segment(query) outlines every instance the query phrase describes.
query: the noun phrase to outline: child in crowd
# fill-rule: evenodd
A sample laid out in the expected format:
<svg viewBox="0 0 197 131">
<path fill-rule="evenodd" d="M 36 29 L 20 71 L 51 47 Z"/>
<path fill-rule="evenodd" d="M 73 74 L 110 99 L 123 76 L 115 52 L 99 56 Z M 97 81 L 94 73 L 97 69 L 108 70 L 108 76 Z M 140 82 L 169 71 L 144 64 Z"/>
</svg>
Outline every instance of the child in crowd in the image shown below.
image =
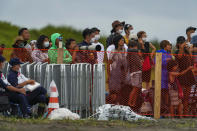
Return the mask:
<svg viewBox="0 0 197 131">
<path fill-rule="evenodd" d="M 127 60 L 128 64 L 128 71 L 127 80 L 127 84 L 132 86 L 132 90 L 129 96 L 129 98 L 128 105 L 133 109 L 135 109 L 140 106 L 136 105 L 138 104 L 139 97 L 141 93 L 142 85 L 142 59 L 139 54 L 138 51 L 138 43 L 135 41 L 130 41 L 128 45 L 129 49 L 128 50 Z"/>
<path fill-rule="evenodd" d="M 182 88 L 181 88 L 178 80 L 177 77 L 183 75 L 194 68 L 191 66 L 185 70 L 181 72 L 178 72 L 178 63 L 174 60 L 170 60 L 167 65 L 167 68 L 169 76 L 169 81 L 168 85 L 169 89 L 170 103 L 170 113 L 173 118 L 175 114 L 175 110 L 178 110 L 178 116 L 181 116 L 183 113 L 183 106 L 181 98 L 183 97 L 183 95 Z"/>
</svg>

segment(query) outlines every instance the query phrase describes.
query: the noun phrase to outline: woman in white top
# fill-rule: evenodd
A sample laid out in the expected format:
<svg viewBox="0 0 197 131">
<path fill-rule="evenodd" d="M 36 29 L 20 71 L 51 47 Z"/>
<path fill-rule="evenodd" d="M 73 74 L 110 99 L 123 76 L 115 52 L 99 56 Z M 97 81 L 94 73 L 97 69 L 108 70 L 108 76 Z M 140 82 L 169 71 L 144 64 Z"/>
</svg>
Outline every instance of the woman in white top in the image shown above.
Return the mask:
<svg viewBox="0 0 197 131">
<path fill-rule="evenodd" d="M 114 49 L 110 55 L 110 56 L 108 64 L 108 70 L 109 88 L 110 96 L 112 99 L 110 101 L 111 104 L 119 104 L 120 102 L 120 89 L 123 87 L 125 79 L 125 76 L 127 68 L 126 54 L 124 48 L 124 40 L 123 36 L 119 35 L 114 38 L 115 51 Z M 109 65 L 111 65 L 111 70 L 109 69 Z"/>
</svg>

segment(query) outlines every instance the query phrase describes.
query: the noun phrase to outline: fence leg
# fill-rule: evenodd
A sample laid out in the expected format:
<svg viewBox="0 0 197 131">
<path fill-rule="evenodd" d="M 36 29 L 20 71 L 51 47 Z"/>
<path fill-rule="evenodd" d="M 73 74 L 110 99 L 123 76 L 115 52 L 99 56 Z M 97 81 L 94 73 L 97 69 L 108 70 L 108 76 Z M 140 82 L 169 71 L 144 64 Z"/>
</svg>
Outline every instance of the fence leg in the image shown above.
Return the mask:
<svg viewBox="0 0 197 131">
<path fill-rule="evenodd" d="M 58 48 L 57 51 L 58 56 L 57 59 L 57 64 L 63 64 L 63 55 L 64 49 L 62 48 Z"/>
<path fill-rule="evenodd" d="M 160 118 L 160 114 L 161 100 L 161 79 L 162 63 L 162 54 L 160 53 L 156 53 L 156 58 L 155 73 L 155 84 L 154 99 L 154 117 L 155 119 L 159 119 Z"/>
</svg>

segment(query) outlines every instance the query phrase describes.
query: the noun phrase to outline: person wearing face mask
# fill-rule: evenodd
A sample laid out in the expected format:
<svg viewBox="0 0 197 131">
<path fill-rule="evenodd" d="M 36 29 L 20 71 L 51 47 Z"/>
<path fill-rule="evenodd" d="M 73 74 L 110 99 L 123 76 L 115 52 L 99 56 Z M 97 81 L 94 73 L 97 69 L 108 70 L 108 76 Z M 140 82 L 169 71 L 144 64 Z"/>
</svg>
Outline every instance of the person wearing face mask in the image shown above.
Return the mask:
<svg viewBox="0 0 197 131">
<path fill-rule="evenodd" d="M 116 37 L 114 36 L 121 35 L 123 32 L 123 28 L 125 24 L 124 20 L 123 22 L 121 22 L 117 20 L 115 20 L 112 24 L 112 28 L 110 36 L 108 37 L 106 41 L 107 45 L 107 47 L 115 43 L 112 42 L 114 41 L 112 40 Z"/>
<path fill-rule="evenodd" d="M 194 61 L 194 64 L 196 67 L 197 63 L 197 35 L 193 36 L 190 43 L 192 44 L 192 53 Z"/>
<path fill-rule="evenodd" d="M 97 59 L 97 55 L 96 51 L 86 51 L 82 50 L 84 51 L 80 51 L 80 56 L 82 64 L 83 63 L 89 63 L 94 64 L 98 63 Z M 95 42 L 95 34 L 91 29 L 85 28 L 87 29 L 84 29 L 82 33 L 84 40 L 80 43 L 78 44 L 79 48 L 82 46 L 88 46 L 92 45 L 93 42 Z"/>
<path fill-rule="evenodd" d="M 9 92 L 14 92 L 18 94 L 25 94 L 25 92 L 26 92 L 24 88 L 19 88 L 21 89 L 11 86 L 10 84 L 7 80 L 6 78 L 5 80 L 4 74 L 2 72 L 3 68 L 4 70 L 4 66 L 5 58 L 4 57 L 0 55 L 0 111 L 8 111 L 6 110 L 10 109 L 9 103 L 10 105 L 9 99 L 9 95 L 8 97 Z"/>
<path fill-rule="evenodd" d="M 152 59 L 154 54 L 156 50 L 155 46 L 150 42 L 147 41 L 147 37 L 146 33 L 147 32 L 141 31 L 137 33 L 139 46 L 138 47 L 138 48 L 142 54 L 144 60 L 142 68 L 142 81 L 146 83 L 146 89 L 149 89 L 150 80 L 151 76 L 151 68 L 152 70 L 151 63 Z M 150 52 L 150 49 L 152 49 L 152 52 Z M 152 54 L 149 54 L 150 53 Z"/>
<path fill-rule="evenodd" d="M 129 42 L 132 29 L 133 31 L 133 26 L 129 24 L 126 24 L 124 27 L 125 34 L 124 38 L 125 40 L 125 42 L 128 46 Z"/>
<path fill-rule="evenodd" d="M 97 28 L 92 28 L 92 30 L 95 34 L 95 41 L 91 44 L 96 45 L 100 45 L 101 47 L 101 49 L 98 53 L 97 51 L 97 55 L 98 63 L 101 64 L 102 64 L 104 59 L 104 48 L 103 44 L 98 41 L 100 38 L 100 30 Z"/>
<path fill-rule="evenodd" d="M 187 28 L 186 31 L 187 38 L 186 42 L 190 47 L 190 43 L 192 38 L 195 34 L 194 34 L 196 30 L 196 28 L 191 26 Z"/>
<path fill-rule="evenodd" d="M 13 45 L 11 46 L 14 48 L 12 53 L 11 54 L 10 58 L 12 59 L 13 58 L 18 58 L 21 59 L 19 60 L 23 62 L 27 62 L 32 63 L 33 62 L 30 52 L 28 52 L 26 48 L 23 47 L 25 47 L 25 43 L 23 42 L 25 42 L 23 38 L 24 37 L 18 36 L 17 36 Z"/>
<path fill-rule="evenodd" d="M 10 101 L 15 103 L 19 104 L 23 115 L 23 117 L 29 117 L 29 116 L 31 113 L 31 111 L 27 108 L 34 105 L 38 103 L 47 104 L 48 102 L 46 95 L 47 93 L 46 89 L 41 86 L 38 86 L 35 90 L 31 91 L 26 91 L 22 93 L 18 93 L 11 91 L 8 94 Z M 35 81 L 27 78 L 22 74 L 21 74 L 20 70 L 21 66 L 19 65 L 23 64 L 19 59 L 15 58 L 14 58 L 9 61 L 10 68 L 8 76 L 8 81 L 10 84 L 18 89 L 24 89 L 25 87 L 26 86 L 30 84 L 30 85 L 34 85 L 35 83 Z M 42 114 L 44 113 L 44 109 L 42 106 Z"/>
<path fill-rule="evenodd" d="M 36 45 L 37 49 L 33 50 L 32 55 L 33 61 L 36 62 L 40 62 L 44 63 L 45 62 L 49 62 L 48 54 L 47 50 L 48 52 L 49 46 L 49 38 L 47 36 L 43 35 L 42 35 L 38 38 L 37 43 Z"/>
<path fill-rule="evenodd" d="M 192 54 L 193 53 L 195 49 L 193 48 L 195 48 L 194 45 L 195 44 L 192 44 L 191 40 L 193 39 L 191 38 L 197 34 L 195 34 L 196 28 L 191 26 L 187 28 L 186 31 L 187 38 L 186 41 L 188 48 L 189 46 L 189 50 Z"/>
<path fill-rule="evenodd" d="M 52 47 L 48 50 L 48 54 L 49 60 L 51 64 L 57 64 L 57 56 L 58 58 L 57 49 L 59 48 L 63 48 L 59 46 L 63 46 L 64 51 L 63 54 L 63 62 L 64 64 L 68 64 L 72 63 L 72 57 L 68 50 L 67 51 L 66 47 L 64 47 L 62 43 L 62 39 L 61 34 L 57 33 L 55 33 L 51 35 Z"/>
</svg>

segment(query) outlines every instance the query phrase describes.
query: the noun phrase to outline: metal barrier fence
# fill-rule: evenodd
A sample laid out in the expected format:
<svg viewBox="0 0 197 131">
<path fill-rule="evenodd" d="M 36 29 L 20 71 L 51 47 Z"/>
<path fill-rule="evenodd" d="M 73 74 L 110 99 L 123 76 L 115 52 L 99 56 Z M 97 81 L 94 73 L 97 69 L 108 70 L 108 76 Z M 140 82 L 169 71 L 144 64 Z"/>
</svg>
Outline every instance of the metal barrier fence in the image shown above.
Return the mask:
<svg viewBox="0 0 197 131">
<path fill-rule="evenodd" d="M 59 94 L 59 99 L 60 105 L 61 107 L 65 107 L 69 109 L 74 112 L 78 113 L 81 117 L 87 117 L 91 115 L 91 114 L 96 111 L 94 110 L 105 103 L 105 66 L 102 64 L 97 64 L 93 65 L 84 63 L 80 64 L 55 64 L 39 63 L 33 62 L 35 63 L 24 63 L 21 67 L 21 73 L 25 75 L 27 77 L 41 83 L 42 86 L 48 90 L 50 85 L 51 81 L 54 80 L 57 86 Z M 9 64 L 7 63 L 6 62 L 4 70 L 3 68 L 3 73 L 4 73 L 6 77 L 9 71 Z"/>
<path fill-rule="evenodd" d="M 50 82 L 54 79 L 57 85 L 60 96 L 60 104 L 85 117 L 95 112 L 96 108 L 97 107 L 106 103 L 115 104 L 119 104 L 129 106 L 136 112 L 140 114 L 153 116 L 153 115 L 157 114 L 157 118 L 161 116 L 167 117 L 184 116 L 197 117 L 197 66 L 197 56 L 182 54 L 181 55 L 165 53 L 161 55 L 157 54 L 117 52 L 100 52 L 104 58 L 103 64 L 96 64 L 101 58 L 96 54 L 99 52 L 89 51 L 70 51 L 71 55 L 75 52 L 77 57 L 75 63 L 81 63 L 79 64 L 56 64 L 26 63 L 23 65 L 21 70 L 24 75 L 41 83 L 45 88 L 49 87 Z M 3 72 L 6 74 L 7 67 Z M 195 66 L 189 69 L 190 66 Z M 105 54 L 107 54 L 107 58 Z"/>
</svg>

